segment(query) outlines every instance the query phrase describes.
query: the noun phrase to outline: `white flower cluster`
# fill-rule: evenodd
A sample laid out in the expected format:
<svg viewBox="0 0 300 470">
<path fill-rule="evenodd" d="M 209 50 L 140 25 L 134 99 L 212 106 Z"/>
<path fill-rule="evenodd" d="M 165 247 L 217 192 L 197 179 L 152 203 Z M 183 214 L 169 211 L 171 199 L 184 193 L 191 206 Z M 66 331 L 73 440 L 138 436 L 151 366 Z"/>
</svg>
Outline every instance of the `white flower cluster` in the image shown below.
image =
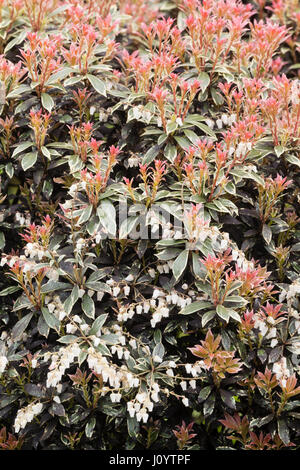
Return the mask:
<svg viewBox="0 0 300 470">
<path fill-rule="evenodd" d="M 6 357 L 7 356 L 1 355 L 0 358 L 0 373 L 1 375 L 4 371 L 8 363 L 8 361 Z"/>
<path fill-rule="evenodd" d="M 205 121 L 206 125 L 212 129 L 214 128 L 215 124 L 217 125 L 218 129 L 219 129 L 223 128 L 223 124 L 230 126 L 235 122 L 236 122 L 236 114 L 232 114 L 230 115 L 223 113 L 220 119 L 217 119 L 215 123 L 211 118 L 207 118 Z"/>
<path fill-rule="evenodd" d="M 139 379 L 133 376 L 133 374 L 127 369 L 125 365 L 118 367 L 114 364 L 109 362 L 107 358 L 105 357 L 99 352 L 92 347 L 91 346 L 88 350 L 87 362 L 90 369 L 101 375 L 104 383 L 109 383 L 110 387 L 117 389 L 121 387 L 128 389 L 134 387 L 138 387 L 140 383 Z"/>
<path fill-rule="evenodd" d="M 158 264 L 156 267 L 159 274 L 165 273 L 169 273 L 170 269 L 172 269 L 174 261 L 175 260 L 171 260 L 166 263 L 162 264 Z M 149 268 L 148 271 L 149 276 L 153 279 L 156 277 L 157 273 L 154 268 Z"/>
<path fill-rule="evenodd" d="M 186 373 L 189 374 L 191 374 L 194 378 L 199 376 L 201 374 L 201 370 L 204 369 L 205 369 L 206 371 L 207 367 L 204 362 L 205 361 L 200 360 L 198 361 L 197 361 L 193 364 L 188 364 L 190 363 L 185 364 Z M 181 383 L 181 388 L 185 387 L 185 384 L 184 387 Z"/>
<path fill-rule="evenodd" d="M 146 314 L 151 312 L 152 316 L 150 321 L 152 328 L 164 318 L 168 318 L 171 307 L 176 306 L 182 309 L 193 301 L 193 299 L 200 300 L 204 300 L 204 296 L 196 296 L 195 291 L 191 290 L 183 294 L 174 289 L 167 294 L 163 289 L 155 288 L 151 298 L 136 304 L 120 306 L 117 318 L 119 322 L 124 322 L 133 318 L 134 315 Z M 188 288 L 188 284 L 183 284 L 182 288 L 185 292 Z"/>
<path fill-rule="evenodd" d="M 167 318 L 169 315 L 169 310 L 165 303 L 162 299 L 159 299 L 159 303 L 154 313 L 153 313 L 151 321 L 150 322 L 153 329 L 156 325 L 158 323 L 163 319 L 161 318 Z"/>
<path fill-rule="evenodd" d="M 162 318 L 168 317 L 170 309 L 169 309 L 168 305 L 177 306 L 182 308 L 191 303 L 192 301 L 191 297 L 186 297 L 179 295 L 177 291 L 173 290 L 167 295 L 163 290 L 159 289 L 154 289 L 151 301 L 150 299 L 150 304 L 155 310 L 152 316 L 151 322 L 151 326 L 154 328 L 156 324 L 160 322 Z"/>
<path fill-rule="evenodd" d="M 169 263 L 165 263 L 163 264 L 157 264 L 157 271 L 161 274 L 163 273 L 168 274 L 170 271 L 170 267 Z"/>
<path fill-rule="evenodd" d="M 142 122 L 146 122 L 148 125 L 151 120 L 152 116 L 152 114 L 149 110 L 145 108 L 141 105 L 140 105 L 132 108 L 132 113 L 133 117 L 137 120 L 141 120 Z"/>
<path fill-rule="evenodd" d="M 130 286 L 127 284 L 123 285 L 119 285 L 119 283 L 113 279 L 111 278 L 106 281 L 107 287 L 108 285 L 111 289 L 111 295 L 116 298 L 116 296 L 117 298 L 120 294 L 125 296 L 127 298 L 130 293 Z"/>
<path fill-rule="evenodd" d="M 273 373 L 275 373 L 277 379 L 282 381 L 282 383 L 285 387 L 286 381 L 290 376 L 290 372 L 288 368 L 287 367 L 287 362 L 286 357 L 282 357 L 281 359 L 273 364 Z"/>
<path fill-rule="evenodd" d="M 79 356 L 81 350 L 77 343 L 74 343 L 68 346 L 60 348 L 59 351 L 51 356 L 51 362 L 48 373 L 46 385 L 49 389 L 49 387 L 57 387 L 63 376 L 66 369 L 69 368 L 74 359 Z"/>
<path fill-rule="evenodd" d="M 31 422 L 35 416 L 36 416 L 41 413 L 41 412 L 43 408 L 43 404 L 39 402 L 40 403 L 32 403 L 30 404 L 26 407 L 19 410 L 18 410 L 14 425 L 15 431 L 17 433 L 27 425 L 27 423 Z"/>
<path fill-rule="evenodd" d="M 136 167 L 141 163 L 141 159 L 138 155 L 132 154 L 128 159 L 126 163 L 128 164 L 126 166 L 130 168 Z"/>
<path fill-rule="evenodd" d="M 15 221 L 20 223 L 19 224 L 22 226 L 29 226 L 31 224 L 31 220 L 30 215 L 31 214 L 27 213 L 25 215 L 17 211 L 15 214 Z"/>
<path fill-rule="evenodd" d="M 233 261 L 235 261 L 237 266 L 238 267 L 244 272 L 245 272 L 249 269 L 254 269 L 255 267 L 253 261 L 247 260 L 244 253 L 240 250 L 236 249 L 233 249 L 231 253 Z"/>
<path fill-rule="evenodd" d="M 252 142 L 248 142 L 240 141 L 236 147 L 231 146 L 229 149 L 229 152 L 228 152 L 230 156 L 234 154 L 234 152 L 237 158 L 244 157 L 248 152 L 252 150 L 253 146 L 253 144 Z M 254 166 L 253 170 L 255 168 Z"/>
<path fill-rule="evenodd" d="M 45 250 L 39 243 L 35 242 L 34 243 L 30 242 L 26 244 L 24 252 L 25 252 L 25 256 L 27 256 L 31 258 L 35 258 L 36 257 L 40 260 L 48 254 L 48 250 L 47 249 Z"/>
<path fill-rule="evenodd" d="M 159 393 L 160 389 L 159 384 L 153 383 L 149 391 L 149 393 L 143 392 L 138 393 L 135 397 L 135 399 L 128 402 L 127 407 L 130 417 L 136 416 L 138 422 L 142 421 L 146 423 L 149 417 L 149 413 L 147 412 L 152 412 L 154 403 L 159 401 Z"/>
<path fill-rule="evenodd" d="M 189 386 L 193 389 L 197 388 L 196 387 L 196 380 L 192 379 L 193 380 L 188 381 L 188 384 L 187 381 L 182 381 L 181 380 L 180 385 L 183 391 L 186 391 L 187 390 L 187 386 L 189 383 Z"/>
<path fill-rule="evenodd" d="M 17 255 L 13 256 L 10 255 L 6 256 L 2 256 L 0 264 L 0 266 L 4 266 L 6 263 L 9 267 L 13 267 L 16 262 L 18 261 L 25 272 L 30 270 L 34 268 L 35 264 L 34 262 L 28 261 L 24 255 L 16 256 Z M 25 267 L 26 264 L 26 269 Z"/>
<path fill-rule="evenodd" d="M 55 295 L 52 297 L 48 295 L 45 298 L 45 304 L 46 304 L 49 311 L 57 318 L 61 321 L 65 318 L 66 314 L 64 310 L 63 304 L 60 299 L 58 295 Z"/>
<path fill-rule="evenodd" d="M 295 328 L 298 334 L 299 336 L 300 334 L 300 313 L 299 309 L 297 309 L 293 308 L 293 306 L 298 304 L 294 304 L 294 302 L 297 298 L 297 296 L 300 296 L 300 278 L 298 278 L 289 285 L 288 290 L 283 289 L 279 297 L 279 302 L 283 302 L 286 299 L 290 314 L 291 317 L 295 319 Z M 298 346 L 295 348 L 298 349 Z M 298 352 L 294 353 L 298 354 Z"/>
<path fill-rule="evenodd" d="M 253 318 L 255 322 L 254 327 L 258 329 L 262 337 L 265 337 L 265 339 L 272 339 L 271 343 L 271 347 L 275 347 L 277 345 L 278 341 L 276 337 L 277 336 L 277 332 L 276 328 L 271 325 L 274 325 L 274 319 L 271 317 L 267 318 L 266 320 L 262 318 L 259 314 L 254 314 Z"/>
<path fill-rule="evenodd" d="M 118 359 L 122 359 L 124 357 L 125 360 L 129 360 L 128 359 L 130 355 L 130 354 L 129 350 L 119 345 L 113 345 L 111 348 L 112 355 L 113 354 L 117 353 Z"/>
<path fill-rule="evenodd" d="M 69 334 L 74 334 L 79 328 L 81 332 L 85 332 L 91 327 L 86 323 L 84 323 L 82 319 L 77 315 L 74 315 L 72 318 L 72 322 L 66 324 L 66 332 Z M 80 328 L 79 326 L 80 324 Z"/>
<path fill-rule="evenodd" d="M 6 263 L 10 267 L 14 266 L 17 261 L 20 267 L 24 273 L 30 273 L 32 278 L 34 276 L 36 271 L 40 270 L 40 264 L 32 260 L 25 257 L 29 255 L 28 251 L 26 255 L 22 255 L 18 256 L 14 255 L 2 256 L 0 263 L 0 266 L 4 266 Z M 46 275 L 48 278 L 56 281 L 59 277 L 59 274 L 57 270 L 49 267 L 47 270 Z M 24 279 L 26 283 L 27 281 L 26 276 Z"/>
<path fill-rule="evenodd" d="M 107 122 L 108 120 L 109 114 L 108 112 L 110 108 L 107 109 L 107 110 L 101 107 L 100 109 L 99 107 L 99 121 L 102 122 Z"/>
<path fill-rule="evenodd" d="M 300 278 L 298 278 L 290 284 L 288 290 L 284 290 L 284 288 L 281 293 L 279 298 L 279 302 L 281 302 L 285 300 L 286 299 L 288 304 L 291 305 L 292 301 L 298 296 L 296 295 L 300 295 Z"/>
<path fill-rule="evenodd" d="M 77 253 L 81 253 L 81 252 L 84 247 L 86 243 L 86 242 L 83 238 L 79 238 L 76 242 L 76 249 Z"/>
</svg>

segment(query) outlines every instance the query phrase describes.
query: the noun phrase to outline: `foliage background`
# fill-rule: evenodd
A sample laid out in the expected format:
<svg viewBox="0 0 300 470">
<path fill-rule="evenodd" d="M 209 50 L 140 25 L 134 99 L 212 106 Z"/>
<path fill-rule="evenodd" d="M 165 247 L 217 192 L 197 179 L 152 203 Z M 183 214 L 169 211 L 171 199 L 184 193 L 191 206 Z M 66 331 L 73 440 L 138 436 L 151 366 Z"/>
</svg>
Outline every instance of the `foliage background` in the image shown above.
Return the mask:
<svg viewBox="0 0 300 470">
<path fill-rule="evenodd" d="M 68 1 L 52 0 L 2 0 L 0 18 L 1 141 L 0 148 L 1 195 L 0 248 L 2 253 L 0 287 L 0 448 L 5 449 L 249 449 L 299 449 L 299 355 L 300 233 L 299 229 L 300 105 L 299 56 L 300 9 L 298 1 L 180 0 L 169 1 L 125 0 Z M 119 227 L 118 220 L 121 201 L 129 206 L 129 217 Z M 148 227 L 153 236 L 130 238 L 130 232 Z M 175 224 L 184 223 L 185 233 L 180 235 Z"/>
</svg>

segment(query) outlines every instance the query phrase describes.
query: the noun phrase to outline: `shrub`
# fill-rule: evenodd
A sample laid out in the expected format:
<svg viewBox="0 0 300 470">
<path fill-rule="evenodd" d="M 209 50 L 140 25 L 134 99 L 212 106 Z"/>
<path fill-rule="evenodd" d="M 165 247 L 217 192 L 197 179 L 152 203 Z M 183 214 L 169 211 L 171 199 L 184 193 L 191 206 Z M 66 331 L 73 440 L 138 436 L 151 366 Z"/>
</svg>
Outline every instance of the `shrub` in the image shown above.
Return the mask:
<svg viewBox="0 0 300 470">
<path fill-rule="evenodd" d="M 5 0 L 1 3 L 0 76 L 1 265 L 0 352 L 0 448 L 7 449 L 263 449 L 300 448 L 299 410 L 300 296 L 299 232 L 300 102 L 299 59 L 300 9 L 297 1 L 183 0 L 156 1 L 136 0 L 67 0 Z"/>
</svg>

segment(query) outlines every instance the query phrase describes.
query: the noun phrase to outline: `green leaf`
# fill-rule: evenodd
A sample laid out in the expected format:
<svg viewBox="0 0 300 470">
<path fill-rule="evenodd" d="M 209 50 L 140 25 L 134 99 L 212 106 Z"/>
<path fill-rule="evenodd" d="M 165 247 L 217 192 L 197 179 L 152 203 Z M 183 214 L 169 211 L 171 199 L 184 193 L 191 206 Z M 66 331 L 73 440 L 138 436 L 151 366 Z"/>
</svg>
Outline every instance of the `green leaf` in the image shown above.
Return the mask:
<svg viewBox="0 0 300 470">
<path fill-rule="evenodd" d="M 175 132 L 178 127 L 178 123 L 175 121 L 170 121 L 167 123 L 166 130 L 167 135 L 171 134 L 171 133 Z"/>
<path fill-rule="evenodd" d="M 53 402 L 51 406 L 48 410 L 51 415 L 61 416 L 61 417 L 65 416 L 65 411 L 64 406 L 60 403 Z"/>
<path fill-rule="evenodd" d="M 297 166 L 300 168 L 300 159 L 295 156 L 290 154 L 291 155 L 286 155 L 285 157 L 288 162 Z"/>
<path fill-rule="evenodd" d="M 198 122 L 197 125 L 198 128 L 202 130 L 205 134 L 210 136 L 214 138 L 215 139 L 217 138 L 215 132 L 207 125 L 203 123 Z"/>
<path fill-rule="evenodd" d="M 153 357 L 157 356 L 163 359 L 165 351 L 165 349 L 162 343 L 158 343 L 154 348 L 153 353 Z"/>
<path fill-rule="evenodd" d="M 83 349 L 81 349 L 81 350 L 78 357 L 78 362 L 79 368 L 86 359 L 88 355 L 88 354 L 87 350 Z"/>
<path fill-rule="evenodd" d="M 258 418 L 251 420 L 250 424 L 250 428 L 253 429 L 253 427 L 257 427 L 259 428 L 266 424 L 267 424 L 272 421 L 274 417 L 273 413 L 270 414 L 262 418 Z"/>
<path fill-rule="evenodd" d="M 210 79 L 209 75 L 205 72 L 201 72 L 198 76 L 197 78 L 201 83 L 201 90 L 203 94 L 205 90 L 206 90 L 210 83 Z"/>
<path fill-rule="evenodd" d="M 257 174 L 246 167 L 245 169 L 239 168 L 234 168 L 230 170 L 230 174 L 239 178 L 243 179 L 243 178 L 247 179 L 251 179 L 258 183 L 260 185 L 264 185 L 264 181 L 262 177 Z"/>
<path fill-rule="evenodd" d="M 107 199 L 103 199 L 100 204 L 97 210 L 97 214 L 99 218 L 101 224 L 106 230 L 110 235 L 116 236 L 116 211 L 114 206 L 111 201 Z"/>
<path fill-rule="evenodd" d="M 188 315 L 201 310 L 211 307 L 212 305 L 210 302 L 206 301 L 197 301 L 188 305 L 182 309 L 179 313 L 180 314 L 184 315 Z"/>
<path fill-rule="evenodd" d="M 10 161 L 9 163 L 5 165 L 5 170 L 7 174 L 10 177 L 8 178 L 12 178 L 14 174 L 14 167 L 12 163 Z"/>
<path fill-rule="evenodd" d="M 36 163 L 38 154 L 37 152 L 31 152 L 26 154 L 25 154 L 23 158 L 22 157 L 21 165 L 24 171 L 25 171 L 32 167 Z"/>
<path fill-rule="evenodd" d="M 70 67 L 65 67 L 62 69 L 50 76 L 51 77 L 47 80 L 46 85 L 48 85 L 56 83 L 62 80 L 67 77 L 70 73 L 74 73 L 74 70 Z"/>
<path fill-rule="evenodd" d="M 26 93 L 31 92 L 31 87 L 27 85 L 20 85 L 9 93 L 6 97 L 7 99 L 19 97 L 21 95 Z M 16 110 L 15 112 L 17 112 Z"/>
<path fill-rule="evenodd" d="M 216 396 L 215 393 L 211 393 L 208 398 L 204 403 L 203 408 L 203 413 L 205 417 L 209 416 L 213 413 L 215 405 Z"/>
<path fill-rule="evenodd" d="M 49 327 L 59 332 L 60 326 L 60 322 L 46 307 L 42 307 L 42 314 L 44 318 L 45 321 Z"/>
<path fill-rule="evenodd" d="M 216 311 L 215 310 L 211 310 L 203 314 L 201 322 L 203 328 L 204 327 L 205 327 L 207 323 L 212 320 L 215 316 L 216 315 Z"/>
<path fill-rule="evenodd" d="M 74 173 L 81 170 L 84 166 L 83 162 L 82 162 L 81 158 L 76 155 L 70 155 L 67 160 L 70 168 L 71 172 Z"/>
<path fill-rule="evenodd" d="M 226 299 L 229 295 L 230 294 L 236 290 L 243 285 L 243 282 L 241 281 L 234 281 L 231 286 L 227 291 L 226 293 L 226 297 L 225 297 Z"/>
<path fill-rule="evenodd" d="M 105 292 L 110 294 L 111 292 L 111 288 L 106 284 L 102 282 L 89 281 L 87 282 L 86 282 L 85 286 L 89 289 L 100 292 Z"/>
<path fill-rule="evenodd" d="M 105 342 L 106 344 L 113 345 L 118 343 L 119 341 L 119 337 L 117 335 L 113 334 L 105 334 L 101 336 L 101 340 Z"/>
<path fill-rule="evenodd" d="M 272 231 L 270 227 L 266 224 L 264 224 L 262 230 L 262 235 L 267 244 L 269 245 L 272 239 Z"/>
<path fill-rule="evenodd" d="M 72 335 L 65 335 L 58 339 L 57 341 L 63 344 L 70 344 L 78 341 L 78 336 Z"/>
<path fill-rule="evenodd" d="M 41 315 L 40 315 L 38 320 L 37 327 L 39 334 L 46 337 L 47 338 L 49 334 L 50 330 L 50 329 L 46 322 L 45 321 L 43 316 Z"/>
<path fill-rule="evenodd" d="M 88 279 L 88 282 L 94 282 L 98 281 L 108 275 L 112 272 L 112 268 L 101 268 L 103 269 L 98 269 L 91 274 Z"/>
<path fill-rule="evenodd" d="M 107 318 L 108 314 L 103 314 L 101 315 L 95 319 L 89 332 L 89 334 L 90 336 L 95 335 L 97 335 L 101 328 L 104 324 Z"/>
<path fill-rule="evenodd" d="M 136 418 L 135 417 L 131 418 L 132 417 L 127 417 L 127 428 L 129 436 L 134 439 L 137 439 L 138 433 L 139 433 L 140 425 Z"/>
<path fill-rule="evenodd" d="M 5 236 L 3 232 L 0 232 L 0 250 L 3 250 L 4 247 L 6 242 L 5 241 Z"/>
<path fill-rule="evenodd" d="M 21 44 L 24 40 L 26 38 L 27 32 L 26 30 L 22 30 L 20 34 L 18 34 L 15 38 L 8 42 L 4 50 L 4 55 L 16 45 Z"/>
<path fill-rule="evenodd" d="M 220 393 L 222 401 L 230 408 L 235 410 L 236 408 L 236 403 L 234 398 L 234 394 L 232 392 L 224 390 L 220 390 Z"/>
<path fill-rule="evenodd" d="M 44 392 L 43 391 L 38 385 L 30 383 L 28 383 L 24 385 L 24 391 L 28 394 L 35 397 L 40 398 L 44 396 Z"/>
<path fill-rule="evenodd" d="M 174 161 L 177 155 L 177 150 L 175 145 L 170 145 L 172 144 L 168 143 L 165 148 L 164 153 L 165 157 L 172 163 L 174 163 Z"/>
<path fill-rule="evenodd" d="M 190 143 L 186 138 L 178 136 L 176 136 L 174 137 L 176 141 L 182 149 L 186 150 L 190 145 Z"/>
<path fill-rule="evenodd" d="M 224 300 L 225 308 L 233 306 L 230 304 L 234 304 L 233 307 L 235 308 L 239 308 L 244 306 L 249 302 L 243 298 L 243 297 L 235 295 L 232 296 L 226 297 L 225 302 Z"/>
<path fill-rule="evenodd" d="M 285 445 L 289 444 L 290 440 L 289 430 L 285 419 L 283 418 L 282 418 L 278 420 L 278 433 L 280 438 L 283 442 Z"/>
<path fill-rule="evenodd" d="M 184 133 L 187 138 L 195 145 L 197 144 L 195 143 L 199 140 L 199 136 L 193 131 L 189 129 L 184 129 Z"/>
<path fill-rule="evenodd" d="M 53 292 L 57 290 L 65 290 L 68 288 L 72 288 L 72 284 L 68 283 L 61 282 L 57 281 L 49 280 L 48 282 L 41 287 L 41 293 L 46 293 Z"/>
<path fill-rule="evenodd" d="M 49 150 L 46 148 L 48 147 L 42 146 L 41 149 L 42 152 L 45 157 L 50 161 L 51 161 L 51 154 Z"/>
<path fill-rule="evenodd" d="M 82 210 L 82 212 L 78 220 L 77 224 L 80 225 L 86 222 L 90 219 L 92 212 L 93 207 L 94 206 L 90 205 L 88 206 Z"/>
<path fill-rule="evenodd" d="M 96 350 L 102 354 L 103 355 L 111 356 L 111 353 L 108 347 L 104 344 L 102 344 L 100 343 L 96 348 Z"/>
<path fill-rule="evenodd" d="M 189 254 L 189 250 L 184 250 L 176 259 L 173 264 L 172 271 L 173 269 L 173 274 L 176 280 L 178 280 L 183 273 L 186 268 L 188 260 Z"/>
<path fill-rule="evenodd" d="M 291 250 L 292 252 L 296 251 L 300 251 L 300 242 L 297 243 L 293 245 L 292 244 Z"/>
<path fill-rule="evenodd" d="M 223 104 L 224 100 L 223 96 L 214 88 L 211 88 L 211 94 L 214 102 L 217 106 L 221 106 Z"/>
<path fill-rule="evenodd" d="M 186 15 L 183 11 L 179 11 L 177 15 L 177 23 L 178 29 L 182 32 L 186 27 Z"/>
<path fill-rule="evenodd" d="M 19 286 L 11 286 L 6 288 L 1 291 L 0 292 L 0 296 L 6 296 L 11 294 L 21 289 L 21 287 Z"/>
<path fill-rule="evenodd" d="M 218 315 L 222 318 L 227 321 L 227 318 L 229 322 L 229 317 L 239 322 L 241 322 L 241 319 L 239 314 L 234 310 L 230 308 L 224 307 L 224 305 L 218 305 L 216 310 L 217 310 Z"/>
<path fill-rule="evenodd" d="M 82 299 L 82 308 L 87 317 L 94 319 L 95 315 L 95 307 L 94 302 L 91 297 L 88 294 L 84 294 L 83 298 Z"/>
<path fill-rule="evenodd" d="M 23 142 L 14 149 L 12 156 L 13 157 L 17 156 L 18 154 L 22 152 L 28 148 L 33 146 L 33 142 Z"/>
<path fill-rule="evenodd" d="M 95 429 L 96 421 L 96 420 L 93 416 L 87 423 L 85 427 L 85 433 L 87 438 L 92 438 L 94 427 Z"/>
<path fill-rule="evenodd" d="M 47 93 L 42 93 L 41 96 L 41 101 L 43 108 L 45 108 L 50 114 L 55 104 L 53 98 Z"/>
<path fill-rule="evenodd" d="M 196 253 L 192 253 L 192 264 L 194 275 L 199 278 L 201 278 L 204 274 L 205 276 L 205 271 L 203 266 L 200 262 L 199 260 L 199 256 Z"/>
<path fill-rule="evenodd" d="M 132 216 L 134 217 L 129 217 L 124 220 L 121 225 L 119 231 L 119 239 L 126 239 L 127 237 L 137 224 L 139 220 L 139 216 Z"/>
<path fill-rule="evenodd" d="M 106 97 L 106 87 L 105 82 L 102 81 L 102 80 L 95 76 L 88 74 L 87 77 L 89 81 L 95 90 L 100 94 Z"/>
<path fill-rule="evenodd" d="M 144 156 L 143 159 L 143 164 L 148 164 L 152 162 L 158 154 L 160 152 L 161 148 L 159 145 L 155 145 L 149 149 L 148 150 Z"/>
<path fill-rule="evenodd" d="M 227 308 L 226 308 L 222 305 L 217 305 L 216 309 L 218 316 L 224 320 L 228 323 L 230 318 L 230 314 Z"/>
<path fill-rule="evenodd" d="M 26 329 L 33 315 L 33 313 L 29 313 L 19 320 L 14 326 L 12 330 L 12 339 L 15 340 L 21 336 Z"/>
<path fill-rule="evenodd" d="M 198 400 L 200 404 L 201 403 L 207 399 L 210 394 L 212 390 L 212 388 L 211 386 L 207 386 L 203 388 L 202 388 L 198 396 Z"/>
<path fill-rule="evenodd" d="M 274 149 L 277 157 L 280 157 L 286 150 L 286 148 L 282 146 L 275 146 Z"/>
<path fill-rule="evenodd" d="M 227 309 L 227 311 L 228 311 L 231 318 L 239 322 L 240 324 L 241 322 L 241 318 L 239 314 L 235 310 L 231 309 Z"/>
<path fill-rule="evenodd" d="M 63 84 L 65 87 L 70 86 L 71 86 L 78 83 L 79 82 L 83 81 L 83 76 L 79 75 L 80 76 L 74 76 L 66 79 Z"/>
<path fill-rule="evenodd" d="M 236 193 L 236 187 L 234 183 L 233 182 L 229 182 L 224 186 L 224 190 L 230 194 L 235 195 Z"/>
<path fill-rule="evenodd" d="M 64 308 L 67 314 L 70 314 L 74 305 L 78 299 L 79 297 L 79 289 L 77 285 L 75 286 L 74 286 L 70 295 L 65 301 L 64 304 Z"/>
</svg>

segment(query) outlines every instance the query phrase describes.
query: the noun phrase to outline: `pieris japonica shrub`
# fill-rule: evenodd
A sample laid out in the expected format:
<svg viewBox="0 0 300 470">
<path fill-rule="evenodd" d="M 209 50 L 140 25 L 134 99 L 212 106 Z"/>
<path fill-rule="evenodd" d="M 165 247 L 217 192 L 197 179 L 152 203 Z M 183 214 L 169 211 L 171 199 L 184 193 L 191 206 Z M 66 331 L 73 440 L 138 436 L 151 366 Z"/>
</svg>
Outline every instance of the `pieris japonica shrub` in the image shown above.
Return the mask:
<svg viewBox="0 0 300 470">
<path fill-rule="evenodd" d="M 300 144 L 299 1 L 183 0 L 88 0 L 3 0 L 0 4 L 0 270 L 0 449 L 232 449 L 255 450 L 294 449 L 300 446 L 299 404 L 300 338 L 300 204 L 299 193 Z"/>
</svg>

